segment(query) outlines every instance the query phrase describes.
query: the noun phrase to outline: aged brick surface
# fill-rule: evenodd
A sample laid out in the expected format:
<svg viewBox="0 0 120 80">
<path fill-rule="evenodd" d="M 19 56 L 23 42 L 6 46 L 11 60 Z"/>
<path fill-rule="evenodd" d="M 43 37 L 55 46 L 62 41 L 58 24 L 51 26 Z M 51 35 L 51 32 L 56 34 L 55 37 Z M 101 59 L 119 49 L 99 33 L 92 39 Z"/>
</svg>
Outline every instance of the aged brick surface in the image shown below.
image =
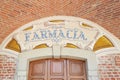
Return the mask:
<svg viewBox="0 0 120 80">
<path fill-rule="evenodd" d="M 120 0 L 0 0 L 0 44 L 10 33 L 19 28 L 23 25 L 28 23 L 34 20 L 39 19 L 45 17 L 54 16 L 58 15 L 73 16 L 83 18 L 90 20 L 100 25 L 112 33 L 117 37 L 120 39 Z M 99 58 L 99 62 L 98 66 L 99 70 L 100 80 L 120 80 L 120 56 L 119 54 L 113 55 L 112 54 L 110 55 L 100 56 Z M 12 57 L 4 55 L 0 55 L 0 80 L 13 80 L 14 78 L 16 66 L 16 59 Z"/>
<path fill-rule="evenodd" d="M 53 16 L 58 15 L 63 15 L 79 17 L 87 19 L 92 21 L 102 26 L 112 33 L 120 39 L 120 0 L 0 0 L 0 43 L 12 32 L 17 29 L 23 25 L 28 23 L 31 21 L 45 17 Z"/>
<path fill-rule="evenodd" d="M 99 70 L 98 71 L 100 79 L 101 80 L 120 80 L 120 54 L 110 54 L 108 55 L 99 56 L 98 58 L 99 62 L 98 66 Z"/>
<path fill-rule="evenodd" d="M 0 55 L 0 80 L 14 80 L 16 67 L 16 59 L 13 57 L 5 55 Z"/>
</svg>

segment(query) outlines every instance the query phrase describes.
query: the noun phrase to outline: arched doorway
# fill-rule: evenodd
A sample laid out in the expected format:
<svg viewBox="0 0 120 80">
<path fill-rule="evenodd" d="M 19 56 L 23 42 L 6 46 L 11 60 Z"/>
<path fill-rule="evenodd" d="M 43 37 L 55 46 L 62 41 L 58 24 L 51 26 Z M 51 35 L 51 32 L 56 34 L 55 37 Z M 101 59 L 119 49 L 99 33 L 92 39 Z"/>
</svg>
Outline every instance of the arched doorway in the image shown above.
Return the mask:
<svg viewBox="0 0 120 80">
<path fill-rule="evenodd" d="M 65 72 L 66 76 L 63 77 L 68 77 L 66 73 L 69 73 L 67 69 L 68 65 L 69 65 L 69 61 L 73 60 L 75 62 L 81 62 L 81 60 L 86 62 L 86 66 L 84 68 L 84 72 L 86 68 L 86 73 L 87 75 L 82 78 L 84 80 L 88 79 L 89 80 L 99 80 L 98 67 L 97 63 L 97 59 L 96 59 L 99 55 L 115 53 L 119 53 L 119 47 L 118 47 L 120 43 L 118 39 L 98 25 L 90 21 L 83 19 L 74 17 L 66 16 L 55 16 L 46 18 L 34 21 L 23 26 L 19 29 L 15 31 L 6 38 L 0 47 L 0 48 L 3 53 L 4 54 L 12 56 L 17 60 L 10 60 L 15 63 L 15 67 L 17 67 L 13 70 L 16 70 L 15 75 L 15 80 L 28 80 L 31 75 L 29 75 L 31 71 L 30 70 L 33 70 L 33 74 L 35 69 L 28 69 L 31 62 L 31 61 L 38 60 L 38 62 L 45 61 L 46 65 L 50 65 L 50 61 L 59 61 L 63 60 L 63 63 L 61 62 L 62 64 L 67 63 L 65 64 L 65 68 L 67 71 Z M 48 71 L 46 76 L 49 78 L 48 74 L 49 74 L 48 66 L 46 66 L 46 71 Z M 41 80 L 39 77 L 32 80 Z M 80 80 L 80 78 L 78 79 L 74 79 L 76 80 Z M 44 59 L 49 59 L 50 60 L 46 60 Z M 57 64 L 60 65 L 62 65 L 61 64 Z M 37 71 L 36 68 L 35 71 Z M 40 69 L 38 72 L 39 73 Z"/>
<path fill-rule="evenodd" d="M 81 60 L 65 59 L 43 59 L 45 60 L 41 60 L 31 61 L 29 65 L 29 75 L 28 80 L 87 80 L 86 77 L 86 68 L 85 61 Z"/>
</svg>

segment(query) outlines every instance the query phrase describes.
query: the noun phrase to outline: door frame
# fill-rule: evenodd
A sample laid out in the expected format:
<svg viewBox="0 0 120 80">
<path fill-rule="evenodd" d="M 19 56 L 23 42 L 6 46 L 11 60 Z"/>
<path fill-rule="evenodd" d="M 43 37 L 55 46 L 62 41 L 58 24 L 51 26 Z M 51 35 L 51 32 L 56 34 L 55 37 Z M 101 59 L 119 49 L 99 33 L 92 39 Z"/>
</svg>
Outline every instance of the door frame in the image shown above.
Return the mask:
<svg viewBox="0 0 120 80">
<path fill-rule="evenodd" d="M 33 66 L 33 64 L 41 62 L 43 63 L 43 61 L 46 66 L 44 66 L 47 71 L 44 72 L 47 74 L 47 76 L 45 75 L 47 78 L 49 77 L 50 73 L 49 69 L 52 69 L 50 67 L 51 64 L 50 63 L 52 61 L 54 62 L 55 61 L 56 62 L 56 60 L 57 60 L 64 63 L 63 63 L 65 66 L 64 67 L 65 67 L 65 70 L 63 72 L 65 72 L 65 74 L 64 75 L 65 77 L 64 78 L 66 77 L 69 78 L 69 76 L 68 76 L 68 69 L 71 67 L 68 68 L 68 65 L 70 65 L 70 62 L 72 62 L 73 63 L 74 62 L 76 64 L 76 61 L 77 63 L 79 62 L 80 64 L 82 61 L 83 65 L 82 66 L 84 66 L 83 72 L 84 71 L 84 78 L 85 80 L 89 80 L 87 79 L 87 72 L 86 72 L 87 71 L 86 69 L 88 68 L 86 67 L 86 60 L 70 59 L 69 58 L 60 58 L 60 59 L 55 59 L 55 58 L 38 59 L 38 60 L 32 60 L 32 61 L 29 61 L 29 68 L 28 68 L 28 80 L 32 78 L 30 78 L 30 74 L 31 74 L 32 68 L 31 67 Z M 78 75 L 77 75 L 78 78 Z M 49 72 L 47 73 L 47 72 Z M 49 68 L 48 68 L 49 67 Z M 52 75 L 53 76 L 53 75 Z M 66 76 L 65 76 L 66 75 Z M 75 77 L 75 76 L 74 76 Z M 45 78 L 46 79 L 46 78 Z M 49 79 L 48 80 L 49 80 Z M 65 80 L 65 79 L 64 80 Z"/>
<path fill-rule="evenodd" d="M 57 58 L 55 59 L 64 58 L 79 60 L 82 60 L 86 61 L 86 68 L 87 78 L 89 78 L 89 76 L 94 75 L 98 76 L 98 71 L 97 73 L 98 68 L 97 65 L 98 67 L 97 63 L 96 54 L 94 52 L 81 49 L 67 48 L 63 48 L 65 47 L 61 48 L 59 45 L 60 48 L 53 48 L 55 47 L 49 48 L 45 48 L 33 50 L 25 52 L 19 55 L 19 61 L 17 65 L 17 76 L 22 75 L 26 76 L 26 80 L 27 80 L 29 69 L 28 70 L 29 64 L 29 62 L 34 60 L 50 58 Z M 58 52 L 58 53 L 55 52 L 59 51 Z M 54 55 L 55 54 L 57 55 Z M 25 66 L 22 66 L 23 65 Z"/>
</svg>

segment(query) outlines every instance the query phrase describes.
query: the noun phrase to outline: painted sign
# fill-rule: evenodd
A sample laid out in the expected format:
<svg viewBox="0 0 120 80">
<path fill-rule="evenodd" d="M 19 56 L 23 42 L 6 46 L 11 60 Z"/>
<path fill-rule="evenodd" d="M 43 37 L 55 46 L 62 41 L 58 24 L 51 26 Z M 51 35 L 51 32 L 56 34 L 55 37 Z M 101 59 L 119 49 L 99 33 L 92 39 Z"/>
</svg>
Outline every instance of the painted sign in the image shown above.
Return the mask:
<svg viewBox="0 0 120 80">
<path fill-rule="evenodd" d="M 80 24 L 82 23 L 77 21 L 76 22 L 70 21 L 65 21 L 64 24 L 59 23 L 55 24 L 57 23 L 48 23 L 50 22 L 46 23 L 50 25 L 46 25 L 45 23 L 47 22 L 43 23 L 35 24 L 33 25 L 33 29 L 25 31 L 25 30 L 22 31 L 16 34 L 15 38 L 19 43 L 23 49 L 23 50 L 26 49 L 32 48 L 31 49 L 36 46 L 36 45 L 45 43 L 49 46 L 51 46 L 55 44 L 60 44 L 58 45 L 65 46 L 67 42 L 68 43 L 71 43 L 77 45 L 79 47 L 83 48 L 87 46 L 92 42 L 94 41 L 98 34 L 98 31 L 93 28 L 86 28 Z"/>
<path fill-rule="evenodd" d="M 78 29 L 79 28 L 68 29 L 70 28 L 66 29 L 68 28 L 54 27 L 56 28 L 44 29 L 39 29 L 34 31 L 26 32 L 21 36 L 24 36 L 24 41 L 26 42 L 30 42 L 39 41 L 51 39 L 52 41 L 58 43 L 56 42 L 61 42 L 62 39 L 74 40 L 87 41 L 87 37 L 83 31 Z"/>
</svg>

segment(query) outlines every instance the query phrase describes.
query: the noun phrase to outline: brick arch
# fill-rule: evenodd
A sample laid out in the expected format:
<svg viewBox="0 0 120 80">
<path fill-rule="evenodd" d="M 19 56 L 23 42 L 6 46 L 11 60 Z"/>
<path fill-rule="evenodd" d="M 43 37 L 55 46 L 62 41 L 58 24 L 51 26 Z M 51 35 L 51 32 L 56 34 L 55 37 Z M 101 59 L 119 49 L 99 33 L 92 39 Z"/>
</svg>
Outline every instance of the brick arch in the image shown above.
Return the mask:
<svg viewBox="0 0 120 80">
<path fill-rule="evenodd" d="M 15 70 L 16 71 L 15 76 L 12 75 L 11 77 L 15 79 L 15 80 L 23 78 L 26 79 L 27 77 L 27 75 L 26 75 L 28 71 L 26 70 L 28 66 L 28 61 L 35 59 L 55 58 L 60 59 L 58 58 L 62 58 L 79 59 L 77 60 L 83 59 L 87 59 L 88 71 L 88 78 L 92 78 L 96 80 L 99 78 L 98 75 L 98 70 L 102 68 L 96 68 L 98 67 L 96 57 L 98 58 L 99 57 L 103 55 L 116 53 L 119 53 L 118 49 L 119 49 L 119 41 L 113 35 L 102 28 L 102 27 L 95 23 L 85 19 L 69 16 L 50 16 L 52 17 L 44 18 L 37 20 L 31 22 L 25 25 L 21 26 L 22 27 L 18 29 L 9 35 L 3 42 L 0 48 L 1 51 L 5 52 L 10 55 L 16 56 L 17 58 L 15 63 L 17 67 Z M 98 40 L 96 44 L 97 45 L 101 44 L 101 41 L 105 42 L 104 41 L 109 43 L 109 44 L 105 44 L 105 46 L 110 46 L 108 45 L 112 43 L 110 43 L 109 42 L 108 40 L 110 40 L 110 42 L 112 42 L 115 47 L 110 48 L 101 50 L 101 48 L 103 45 L 97 46 L 100 47 L 99 50 L 95 52 L 91 51 L 90 47 L 87 46 L 84 48 L 88 50 L 81 49 L 72 44 L 66 44 L 68 45 L 66 46 L 71 48 L 62 47 L 59 45 L 55 45 L 51 47 L 48 48 L 46 44 L 38 45 L 34 48 L 38 48 L 34 50 L 29 49 L 28 51 L 21 51 L 19 46 L 19 42 L 16 42 L 17 38 L 16 40 L 13 39 L 18 32 L 26 30 L 29 30 L 33 28 L 32 26 L 33 24 L 37 24 L 39 22 L 49 21 L 54 22 L 58 22 L 64 20 L 68 20 L 68 19 L 73 21 L 77 20 L 82 22 L 84 22 L 79 24 L 86 28 L 92 28 L 96 30 L 101 30 L 99 31 L 103 33 L 101 34 L 106 36 L 96 38 L 94 39 Z M 13 49 L 11 50 L 7 49 L 5 49 L 5 47 L 8 48 Z M 14 50 L 19 50 L 16 52 L 12 50 Z M 19 54 L 17 53 L 20 52 L 23 54 Z M 98 48 L 96 47 L 95 48 L 96 51 Z M 12 46 L 13 44 L 15 45 L 14 47 Z M 42 48 L 40 47 L 46 47 L 44 48 L 40 49 Z M 24 64 L 26 66 L 21 66 Z M 90 73 L 96 73 L 94 74 L 90 75 L 92 74 Z M 95 54 L 93 53 L 97 53 L 97 55 Z M 117 43 L 118 41 L 118 44 L 115 43 Z M 102 75 L 101 73 L 100 75 Z M 9 54 L 10 53 L 12 54 Z"/>
<path fill-rule="evenodd" d="M 23 0 L 18 0 L 16 1 L 12 0 L 10 1 L 1 1 L 1 6 L 0 17 L 1 15 L 0 23 L 0 27 L 3 27 L 1 28 L 0 29 L 0 43 L 2 43 L 2 42 L 10 33 L 19 28 L 23 25 L 34 20 L 45 17 L 57 15 L 61 15 L 74 16 L 84 18 L 92 21 L 96 23 L 97 23 L 111 32 L 119 38 L 120 38 L 120 33 L 119 35 L 120 30 L 120 26 L 119 28 L 120 23 L 118 21 L 120 20 L 119 17 L 119 11 L 120 1 L 118 0 L 95 0 L 97 1 L 93 0 L 66 0 L 68 1 L 64 0 L 46 0 L 42 1 L 38 0 L 34 1 L 34 0 L 27 1 Z"/>
<path fill-rule="evenodd" d="M 60 15 L 73 16 L 84 18 L 92 21 L 100 25 L 104 28 L 108 30 L 120 39 L 120 26 L 119 28 L 120 23 L 117 21 L 120 21 L 120 17 L 119 13 L 120 9 L 120 1 L 118 0 L 28 0 L 30 1 L 24 0 L 5 0 L 0 2 L 0 39 L 0 43 L 2 43 L 8 35 L 14 31 L 19 28 L 23 25 L 28 23 L 34 20 L 42 18 L 56 15 Z M 97 53 L 103 53 L 99 59 L 100 63 L 98 68 L 103 71 L 99 72 L 100 80 L 107 79 L 107 80 L 110 79 L 120 79 L 120 78 L 116 76 L 116 78 L 114 76 L 117 73 L 115 72 L 114 71 L 116 69 L 111 67 L 110 70 L 113 70 L 111 71 L 110 72 L 107 65 L 102 68 L 103 62 L 107 60 L 109 62 L 107 62 L 108 64 L 112 62 L 110 59 L 114 59 L 110 54 L 108 59 L 107 56 L 108 55 L 104 56 L 103 54 L 107 54 L 109 50 L 105 51 L 101 51 Z M 115 56 L 120 56 L 119 54 L 120 52 L 117 52 L 113 50 L 112 49 L 112 53 L 118 53 L 118 55 L 112 54 Z M 5 76 L 6 78 L 3 77 L 5 80 L 10 78 L 9 74 L 7 78 L 7 76 Z M 15 52 L 5 52 L 10 55 L 14 53 Z M 120 67 L 115 65 L 113 61 L 114 66 L 116 66 L 116 68 L 120 68 Z M 106 73 L 106 77 L 101 73 Z M 120 71 L 119 70 L 117 74 L 118 76 Z M 114 77 L 112 78 L 108 76 L 112 76 Z M 20 78 L 20 80 L 23 80 L 23 78 Z M 0 52 L 3 53 L 5 51 L 1 52 L 1 49 Z M 118 61 L 118 66 L 119 64 L 119 59 Z M 92 79 L 97 80 L 97 79 L 92 78 Z M 108 69 L 108 72 L 105 70 Z M 3 50 L 1 46 L 0 48 Z M 110 73 L 112 74 L 107 74 Z M 114 74 L 112 73 L 116 73 Z M 0 77 L 2 77 L 1 75 Z M 119 42 L 118 43 L 119 45 Z"/>
<path fill-rule="evenodd" d="M 97 40 L 98 38 L 97 46 L 94 47 L 96 48 L 93 48 L 93 51 L 97 51 L 95 50 L 99 49 L 97 50 L 108 47 L 109 49 L 109 47 L 113 47 L 113 49 L 115 49 L 120 45 L 116 43 L 118 42 L 116 38 L 117 37 L 115 37 L 111 34 L 105 30 L 100 26 L 97 24 L 85 19 L 75 17 L 69 16 L 52 16 L 50 17 L 44 18 L 33 21 L 25 25 L 23 25 L 23 26 L 12 33 L 4 40 L 1 46 L 1 48 L 5 49 L 4 48 L 6 47 L 7 49 L 16 50 L 14 51 L 19 50 L 16 52 L 21 52 L 21 50 L 19 46 L 20 42 L 19 41 L 17 42 L 9 41 L 11 40 L 15 40 L 11 38 L 15 38 L 15 36 L 18 32 L 26 30 L 28 30 L 32 29 L 34 24 L 39 24 L 40 21 L 42 23 L 46 21 L 55 22 L 61 22 L 63 20 L 68 20 L 68 18 L 71 20 L 76 21 L 74 20 L 78 21 L 76 20 L 83 22 L 79 24 L 81 25 L 86 28 L 86 27 L 89 28 L 95 28 L 95 30 L 99 30 L 101 32 L 100 34 L 104 36 L 105 34 L 105 38 L 103 38 L 99 40 L 99 37 L 94 39 Z M 85 49 L 90 50 L 90 47 L 89 47 L 91 44 L 91 43 L 89 44 L 85 47 Z M 106 43 L 105 45 L 101 45 L 101 41 L 106 41 L 102 43 Z M 79 48 L 77 46 L 75 47 L 75 45 L 73 43 L 72 46 L 74 46 L 73 48 Z M 93 42 L 92 43 L 93 46 L 97 44 L 94 43 L 96 43 L 95 41 Z M 44 43 L 44 47 L 47 47 L 46 43 L 45 45 Z M 24 47 L 22 44 L 21 48 Z M 71 47 L 71 45 L 70 45 L 67 47 Z M 11 46 L 14 45 L 14 47 Z M 38 47 L 41 48 L 41 46 Z M 35 45 L 34 47 L 36 47 Z M 56 21 L 57 20 L 59 21 Z M 92 48 L 91 49 L 92 51 Z"/>
</svg>

